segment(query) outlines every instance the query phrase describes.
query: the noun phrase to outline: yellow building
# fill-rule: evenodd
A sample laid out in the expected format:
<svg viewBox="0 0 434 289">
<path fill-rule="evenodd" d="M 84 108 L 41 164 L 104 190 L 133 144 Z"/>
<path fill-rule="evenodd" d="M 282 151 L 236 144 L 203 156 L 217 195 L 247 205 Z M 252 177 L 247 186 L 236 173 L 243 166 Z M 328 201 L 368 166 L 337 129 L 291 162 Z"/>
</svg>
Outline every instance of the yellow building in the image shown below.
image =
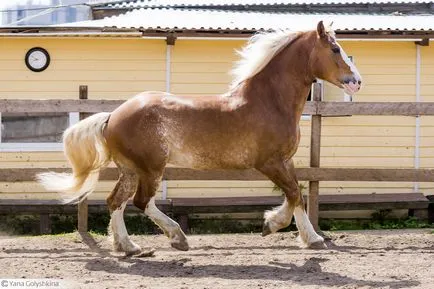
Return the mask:
<svg viewBox="0 0 434 289">
<path fill-rule="evenodd" d="M 420 45 L 434 36 L 429 30 L 434 28 L 434 16 L 403 16 L 360 14 L 274 14 L 270 13 L 174 9 L 140 9 L 109 18 L 72 24 L 68 27 L 0 27 L 0 99 L 77 99 L 79 85 L 88 85 L 90 99 L 127 99 L 139 92 L 149 90 L 168 91 L 175 94 L 194 94 L 206 96 L 225 92 L 231 79 L 228 73 L 237 57 L 236 50 L 243 46 L 252 32 L 262 29 L 290 28 L 294 30 L 314 29 L 318 20 L 332 20 L 341 44 L 354 61 L 364 79 L 365 85 L 352 101 L 434 101 L 434 47 Z M 323 118 L 321 157 L 321 167 L 412 168 L 432 168 L 434 163 L 434 117 L 380 116 L 345 116 Z M 13 116 L 2 114 L 2 137 L 0 141 L 0 168 L 42 168 L 67 167 L 60 144 L 52 142 L 23 142 L 4 139 L 9 127 L 3 125 Z M 164 197 L 202 197 L 278 195 L 269 181 L 246 182 L 238 181 L 168 181 Z M 321 182 L 320 194 L 381 193 L 405 193 L 417 191 L 432 195 L 434 183 L 344 182 Z M 33 198 L 50 199 L 58 196 L 46 192 L 35 182 L 0 183 L 0 198 Z M 42 72 L 34 72 L 25 65 L 25 54 L 34 47 L 44 48 L 49 54 L 51 63 Z M 307 167 L 309 163 L 310 119 L 307 115 L 302 121 L 302 140 L 295 158 L 297 167 Z M 344 100 L 343 92 L 325 84 L 324 89 L 325 100 Z M 100 182 L 97 193 L 91 198 L 104 198 L 113 186 L 113 182 Z M 66 117 L 71 124 L 77 121 L 77 114 L 72 112 Z"/>
</svg>

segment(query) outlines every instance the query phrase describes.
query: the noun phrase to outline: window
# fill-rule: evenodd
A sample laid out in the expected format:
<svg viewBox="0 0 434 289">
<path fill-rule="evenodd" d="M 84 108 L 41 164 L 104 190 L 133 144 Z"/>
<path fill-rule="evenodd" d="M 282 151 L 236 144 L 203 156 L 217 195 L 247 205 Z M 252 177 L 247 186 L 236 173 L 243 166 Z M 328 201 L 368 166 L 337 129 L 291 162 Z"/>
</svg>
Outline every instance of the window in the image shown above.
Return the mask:
<svg viewBox="0 0 434 289">
<path fill-rule="evenodd" d="M 51 24 L 56 24 L 58 23 L 59 9 L 60 8 L 55 8 L 51 13 Z M 59 0 L 52 0 L 52 4 L 50 4 L 54 7 L 60 5 Z"/>
<path fill-rule="evenodd" d="M 77 9 L 74 7 L 68 7 L 68 8 L 66 12 L 66 23 L 69 23 L 77 21 Z"/>
<path fill-rule="evenodd" d="M 39 151 L 62 150 L 62 136 L 63 132 L 68 126 L 78 122 L 78 113 L 2 113 L 0 116 L 1 131 L 0 129 L 0 151 Z"/>
<path fill-rule="evenodd" d="M 25 13 L 27 12 L 23 9 L 18 9 L 17 12 L 17 21 L 21 20 L 25 18 Z"/>
<path fill-rule="evenodd" d="M 312 101 L 312 86 L 307 97 L 307 101 Z M 318 82 L 321 83 L 323 82 L 321 80 L 317 81 L 319 80 L 314 80 L 312 85 L 313 87 L 313 84 Z"/>
<path fill-rule="evenodd" d="M 323 81 L 318 79 L 319 80 L 314 80 L 314 81 L 307 97 L 307 102 L 312 101 L 312 90 L 313 84 L 318 82 L 319 83 L 323 84 L 324 83 Z M 301 120 L 309 120 L 311 119 L 311 115 L 308 115 L 304 114 L 301 116 Z M 323 88 L 322 89 L 323 91 Z"/>
<path fill-rule="evenodd" d="M 59 13 L 57 8 L 56 10 L 52 11 L 51 18 L 51 24 L 57 24 L 58 22 L 58 17 Z"/>
</svg>

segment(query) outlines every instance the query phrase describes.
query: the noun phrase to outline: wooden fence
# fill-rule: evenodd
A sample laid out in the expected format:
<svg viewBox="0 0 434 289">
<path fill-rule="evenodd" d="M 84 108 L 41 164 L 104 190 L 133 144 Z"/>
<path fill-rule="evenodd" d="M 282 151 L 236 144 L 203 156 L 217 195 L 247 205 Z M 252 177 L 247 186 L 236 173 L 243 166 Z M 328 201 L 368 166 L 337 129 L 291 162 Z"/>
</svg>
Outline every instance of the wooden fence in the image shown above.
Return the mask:
<svg viewBox="0 0 434 289">
<path fill-rule="evenodd" d="M 413 103 L 405 102 L 321 102 L 321 89 L 320 84 L 314 84 L 313 95 L 313 101 L 307 103 L 303 114 L 312 115 L 311 127 L 310 168 L 298 168 L 296 171 L 298 179 L 309 181 L 308 210 L 309 217 L 315 228 L 318 228 L 318 197 L 320 181 L 365 181 L 410 182 L 434 182 L 434 169 L 370 169 L 348 168 L 320 168 L 320 162 L 321 118 L 328 116 L 355 115 L 392 115 L 411 116 L 434 115 L 434 102 Z M 67 112 L 94 113 L 113 110 L 123 102 L 119 100 L 87 100 L 87 87 L 81 86 L 78 100 L 22 100 L 0 99 L 0 113 L 11 112 L 17 113 L 30 112 Z M 225 170 L 199 171 L 183 168 L 167 168 L 162 179 L 169 180 L 266 180 L 265 176 L 254 170 Z M 29 169 L 0 169 L 0 182 L 32 181 L 37 173 L 51 168 L 41 169 L 27 168 Z M 78 209 L 79 230 L 83 231 L 87 230 L 87 206 L 85 201 Z M 102 172 L 100 179 L 105 180 L 116 180 L 118 175 L 116 169 L 109 168 Z M 65 169 L 51 169 L 55 171 L 65 172 Z"/>
</svg>

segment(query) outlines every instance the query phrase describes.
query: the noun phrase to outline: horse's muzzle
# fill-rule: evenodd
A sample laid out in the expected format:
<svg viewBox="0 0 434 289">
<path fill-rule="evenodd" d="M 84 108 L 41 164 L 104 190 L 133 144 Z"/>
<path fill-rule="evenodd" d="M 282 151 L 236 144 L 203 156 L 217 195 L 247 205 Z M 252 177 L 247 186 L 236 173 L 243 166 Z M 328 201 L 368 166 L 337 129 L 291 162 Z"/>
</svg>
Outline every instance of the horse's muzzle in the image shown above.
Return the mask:
<svg viewBox="0 0 434 289">
<path fill-rule="evenodd" d="M 356 93 L 360 90 L 361 86 L 361 80 L 359 80 L 355 78 L 348 78 L 344 80 L 343 85 L 345 93 L 349 95 L 352 95 Z"/>
</svg>

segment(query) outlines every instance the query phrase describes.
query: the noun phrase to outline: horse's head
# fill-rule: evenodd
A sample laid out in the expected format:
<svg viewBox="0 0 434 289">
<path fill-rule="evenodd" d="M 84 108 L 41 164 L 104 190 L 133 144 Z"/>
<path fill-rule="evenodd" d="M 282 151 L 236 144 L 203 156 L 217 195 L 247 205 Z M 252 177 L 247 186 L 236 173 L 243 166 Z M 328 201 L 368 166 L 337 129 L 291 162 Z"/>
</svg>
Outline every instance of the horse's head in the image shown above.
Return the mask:
<svg viewBox="0 0 434 289">
<path fill-rule="evenodd" d="M 310 57 L 311 70 L 316 78 L 322 79 L 344 89 L 347 94 L 352 95 L 357 92 L 358 92 L 361 86 L 362 79 L 357 69 L 342 48 L 337 42 L 333 31 L 327 31 L 324 26 L 322 21 L 320 21 L 317 26 L 317 36 L 316 43 Z"/>
</svg>

